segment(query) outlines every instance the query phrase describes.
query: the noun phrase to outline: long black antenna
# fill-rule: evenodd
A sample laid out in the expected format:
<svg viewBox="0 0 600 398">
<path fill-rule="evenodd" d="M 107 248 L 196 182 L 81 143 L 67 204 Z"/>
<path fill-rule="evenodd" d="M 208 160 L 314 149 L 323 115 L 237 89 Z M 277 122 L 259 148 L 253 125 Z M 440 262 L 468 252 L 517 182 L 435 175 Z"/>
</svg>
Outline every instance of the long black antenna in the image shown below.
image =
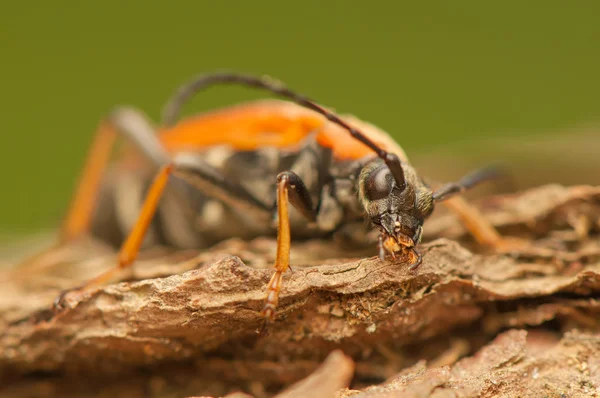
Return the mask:
<svg viewBox="0 0 600 398">
<path fill-rule="evenodd" d="M 483 182 L 499 178 L 505 174 L 503 170 L 497 165 L 493 165 L 475 171 L 465 176 L 457 182 L 449 183 L 442 186 L 433 193 L 433 197 L 436 202 L 440 202 L 446 200 L 471 188 Z"/>
<path fill-rule="evenodd" d="M 349 125 L 333 112 L 327 110 L 306 97 L 290 90 L 284 84 L 269 77 L 262 77 L 226 72 L 220 73 L 206 74 L 198 76 L 182 86 L 167 103 L 163 110 L 163 125 L 171 126 L 176 122 L 182 107 L 194 94 L 210 86 L 218 84 L 237 84 L 269 91 L 277 95 L 287 98 L 300 105 L 321 114 L 330 121 L 345 129 L 356 139 L 374 151 L 386 164 L 392 173 L 399 187 L 405 187 L 404 173 L 399 159 L 395 154 L 387 152 L 372 141 L 361 132 Z"/>
</svg>

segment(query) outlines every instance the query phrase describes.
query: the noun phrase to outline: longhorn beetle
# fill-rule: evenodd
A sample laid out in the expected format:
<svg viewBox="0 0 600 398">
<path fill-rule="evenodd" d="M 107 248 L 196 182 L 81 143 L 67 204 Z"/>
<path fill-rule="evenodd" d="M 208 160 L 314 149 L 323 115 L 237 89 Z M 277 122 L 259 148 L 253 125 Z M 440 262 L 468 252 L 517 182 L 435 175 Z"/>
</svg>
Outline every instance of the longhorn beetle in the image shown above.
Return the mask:
<svg viewBox="0 0 600 398">
<path fill-rule="evenodd" d="M 365 230 L 365 218 L 379 233 L 377 242 L 381 259 L 401 253 L 409 260 L 409 269 L 416 270 L 423 260 L 416 247 L 421 240 L 423 222 L 432 212 L 435 204 L 497 175 L 494 169 L 483 169 L 433 191 L 417 174 L 400 146 L 384 132 L 351 116 L 340 116 L 270 78 L 230 73 L 215 73 L 197 77 L 181 87 L 165 106 L 161 128 L 155 128 L 141 112 L 127 107 L 118 107 L 101 122 L 61 232 L 62 241 L 70 241 L 88 232 L 120 247 L 118 265 L 71 291 L 105 283 L 120 269 L 131 266 L 143 244 L 163 243 L 176 248 L 203 248 L 229 237 L 249 238 L 277 234 L 277 250 L 273 276 L 267 286 L 266 300 L 261 313 L 267 322 L 274 319 L 284 272 L 288 269 L 291 238 L 342 236 L 364 242 L 369 235 L 355 232 Z M 265 100 L 250 102 L 177 121 L 181 107 L 196 93 L 214 84 L 237 84 L 265 90 L 291 101 Z M 455 208 L 476 240 L 499 248 L 504 241 L 477 212 L 464 204 Z M 129 140 L 129 151 L 108 171 L 108 161 L 118 134 Z M 65 291 L 54 303 L 61 309 Z M 131 160 L 141 154 L 143 159 Z"/>
</svg>

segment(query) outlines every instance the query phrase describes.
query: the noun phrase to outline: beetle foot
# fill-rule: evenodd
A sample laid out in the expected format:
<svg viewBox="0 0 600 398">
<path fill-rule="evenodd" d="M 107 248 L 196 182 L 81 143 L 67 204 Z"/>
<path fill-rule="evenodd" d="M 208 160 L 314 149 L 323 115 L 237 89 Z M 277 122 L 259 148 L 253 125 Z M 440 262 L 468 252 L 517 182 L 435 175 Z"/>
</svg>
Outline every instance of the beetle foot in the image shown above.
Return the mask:
<svg viewBox="0 0 600 398">
<path fill-rule="evenodd" d="M 502 237 L 501 239 L 495 242 L 491 246 L 492 250 L 497 253 L 501 254 L 505 254 L 516 253 L 526 251 L 532 247 L 532 243 L 524 239 L 512 237 Z"/>
<path fill-rule="evenodd" d="M 269 321 L 266 319 L 264 319 L 260 326 L 256 331 L 256 332 L 259 336 L 263 336 L 265 337 L 269 335 L 269 331 L 268 327 Z"/>
<path fill-rule="evenodd" d="M 80 296 L 83 292 L 84 286 L 78 286 L 73 288 L 72 288 L 61 291 L 61 292 L 53 302 L 52 308 L 53 312 L 58 313 L 68 308 L 71 308 L 67 300 L 67 296 L 73 293 L 78 293 Z"/>
</svg>

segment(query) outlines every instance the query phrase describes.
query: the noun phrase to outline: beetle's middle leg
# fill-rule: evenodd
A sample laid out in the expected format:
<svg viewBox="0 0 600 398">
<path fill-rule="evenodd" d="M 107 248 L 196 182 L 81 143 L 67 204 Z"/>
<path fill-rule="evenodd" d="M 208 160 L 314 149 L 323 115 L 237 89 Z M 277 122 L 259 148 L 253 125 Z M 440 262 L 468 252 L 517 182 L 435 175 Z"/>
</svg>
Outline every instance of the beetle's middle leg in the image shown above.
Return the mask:
<svg viewBox="0 0 600 398">
<path fill-rule="evenodd" d="M 267 288 L 267 295 L 264 306 L 261 312 L 266 321 L 273 321 L 277 305 L 282 284 L 283 273 L 287 271 L 290 266 L 290 253 L 291 239 L 290 230 L 289 207 L 290 203 L 304 215 L 308 220 L 313 221 L 316 219 L 316 210 L 312 203 L 311 197 L 308 190 L 300 177 L 296 173 L 289 171 L 278 174 L 277 193 L 277 207 L 278 221 L 277 250 L 274 268 L 275 272 L 269 282 Z"/>
<path fill-rule="evenodd" d="M 444 203 L 451 211 L 455 213 L 465 228 L 478 244 L 499 253 L 517 251 L 527 246 L 524 240 L 512 237 L 502 236 L 484 215 L 477 208 L 462 197 L 454 197 Z"/>
<path fill-rule="evenodd" d="M 198 189 L 207 196 L 218 199 L 224 203 L 238 209 L 242 209 L 248 214 L 252 214 L 259 219 L 266 221 L 271 219 L 273 210 L 271 205 L 264 203 L 256 198 L 239 183 L 230 181 L 218 170 L 196 158 L 189 158 L 180 156 L 163 166 L 155 177 L 149 189 L 135 224 L 119 250 L 117 265 L 80 286 L 63 292 L 55 301 L 55 307 L 63 307 L 63 300 L 67 293 L 74 291 L 83 291 L 87 288 L 102 285 L 114 279 L 119 273 L 128 268 L 133 264 L 138 254 L 146 233 L 153 219 L 170 177 L 174 174 Z"/>
</svg>

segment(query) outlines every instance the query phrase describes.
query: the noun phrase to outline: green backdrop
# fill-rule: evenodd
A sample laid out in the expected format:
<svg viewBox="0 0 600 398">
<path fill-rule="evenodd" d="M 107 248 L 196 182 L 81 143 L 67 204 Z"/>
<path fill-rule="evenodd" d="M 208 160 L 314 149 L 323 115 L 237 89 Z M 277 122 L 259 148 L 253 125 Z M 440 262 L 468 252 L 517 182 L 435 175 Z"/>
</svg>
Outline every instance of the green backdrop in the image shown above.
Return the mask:
<svg viewBox="0 0 600 398">
<path fill-rule="evenodd" d="M 4 3 L 0 12 L 1 80 L 0 108 L 2 113 L 0 231 L 16 235 L 59 223 L 97 121 L 115 104 L 134 104 L 156 119 L 164 100 L 181 82 L 200 72 L 224 69 L 270 74 L 325 104 L 344 112 L 351 112 L 390 131 L 408 151 L 421 151 L 458 140 L 470 140 L 479 136 L 539 134 L 597 121 L 600 114 L 600 3 L 596 1 L 441 1 L 437 2 L 263 1 L 37 1 Z M 212 89 L 187 108 L 189 112 L 256 97 L 256 93 L 237 89 Z"/>
</svg>

